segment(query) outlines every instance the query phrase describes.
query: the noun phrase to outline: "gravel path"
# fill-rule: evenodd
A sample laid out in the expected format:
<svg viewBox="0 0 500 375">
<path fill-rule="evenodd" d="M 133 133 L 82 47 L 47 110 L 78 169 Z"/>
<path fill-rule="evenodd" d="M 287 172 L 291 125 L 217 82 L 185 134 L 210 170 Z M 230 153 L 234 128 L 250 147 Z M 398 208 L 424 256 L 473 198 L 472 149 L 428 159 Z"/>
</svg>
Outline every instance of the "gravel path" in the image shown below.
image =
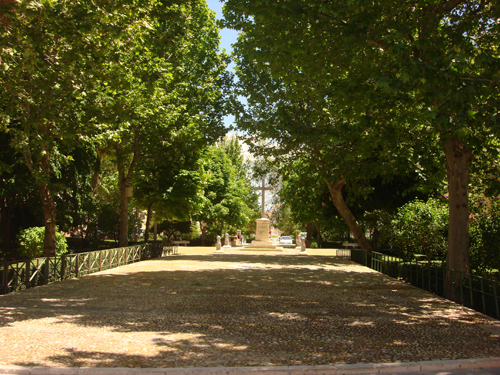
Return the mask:
<svg viewBox="0 0 500 375">
<path fill-rule="evenodd" d="M 291 365 L 323 365 L 339 363 L 382 362 L 494 357 L 500 357 L 500 338 L 486 331 L 482 326 L 496 324 L 477 313 L 358 265 L 332 256 L 320 255 L 302 256 L 265 253 L 259 255 L 232 252 L 232 254 L 182 255 L 138 263 L 84 277 L 0 297 L 0 364 L 31 366 L 176 367 Z"/>
</svg>

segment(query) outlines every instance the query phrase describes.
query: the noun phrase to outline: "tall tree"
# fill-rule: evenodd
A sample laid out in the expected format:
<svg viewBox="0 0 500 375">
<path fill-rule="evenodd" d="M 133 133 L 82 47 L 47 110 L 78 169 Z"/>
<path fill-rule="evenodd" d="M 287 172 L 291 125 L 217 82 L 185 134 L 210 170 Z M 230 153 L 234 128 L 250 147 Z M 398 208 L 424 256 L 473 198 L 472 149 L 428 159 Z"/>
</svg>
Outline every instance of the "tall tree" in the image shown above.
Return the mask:
<svg viewBox="0 0 500 375">
<path fill-rule="evenodd" d="M 218 52 L 218 29 L 213 15 L 202 0 L 179 1 L 159 0 L 109 2 L 105 0 L 46 1 L 28 0 L 2 2 L 0 52 L 0 120 L 3 129 L 11 134 L 12 146 L 21 153 L 38 189 L 43 208 L 45 221 L 45 255 L 55 255 L 56 196 L 65 187 L 53 180 L 62 173 L 62 165 L 72 163 L 72 151 L 86 142 L 96 148 L 98 158 L 112 143 L 119 163 L 122 196 L 130 181 L 145 144 L 161 139 L 163 130 L 174 131 L 182 127 L 191 129 L 209 142 L 217 138 L 222 132 L 221 120 L 229 87 L 229 76 L 226 72 L 227 56 Z M 121 233 L 121 244 L 126 244 L 126 224 Z M 126 196 L 122 200 L 122 213 L 126 211 Z"/>
<path fill-rule="evenodd" d="M 170 140 L 172 133 L 187 133 L 194 143 L 205 145 L 213 142 L 226 132 L 221 120 L 227 112 L 226 108 L 231 80 L 231 76 L 226 70 L 228 58 L 225 52 L 219 50 L 219 36 L 215 16 L 203 0 L 193 0 L 186 2 L 154 2 L 151 11 L 144 18 L 147 27 L 140 29 L 143 33 L 129 49 L 120 51 L 118 58 L 119 64 L 110 60 L 103 76 L 103 107 L 105 114 L 102 120 L 110 125 L 109 137 L 105 141 L 112 143 L 118 166 L 120 193 L 120 246 L 126 246 L 128 239 L 128 198 L 126 192 L 136 174 L 139 162 L 145 157 L 163 157 L 154 153 L 162 148 L 156 145 Z M 137 34 L 137 29 L 130 29 L 130 34 Z"/>
<path fill-rule="evenodd" d="M 492 134 L 498 134 L 498 91 L 500 64 L 498 45 L 500 29 L 500 5 L 496 1 L 472 0 L 441 1 L 421 0 L 399 2 L 394 0 L 345 2 L 338 0 L 328 2 L 293 0 L 271 3 L 264 1 L 249 2 L 237 0 L 228 0 L 225 5 L 225 15 L 228 25 L 242 31 L 244 36 L 238 42 L 239 50 L 256 64 L 271 70 L 273 75 L 289 83 L 290 90 L 296 95 L 311 90 L 309 81 L 329 90 L 323 92 L 329 99 L 341 104 L 342 115 L 361 117 L 377 111 L 392 114 L 396 98 L 406 99 L 414 105 L 398 108 L 403 124 L 420 123 L 438 139 L 446 159 L 445 166 L 448 177 L 450 225 L 449 230 L 448 267 L 461 271 L 469 271 L 468 250 L 468 175 L 473 153 L 479 144 L 487 145 Z"/>
<path fill-rule="evenodd" d="M 357 118 L 341 116 L 343 107 L 328 97 L 329 85 L 325 88 L 314 82 L 295 81 L 290 83 L 280 77 L 273 77 L 272 68 L 262 66 L 249 59 L 245 51 L 237 49 L 239 85 L 247 97 L 247 105 L 236 115 L 238 126 L 259 138 L 269 139 L 267 143 L 251 142 L 256 137 L 249 137 L 253 152 L 273 156 L 275 163 L 283 163 L 282 173 L 286 175 L 291 170 L 301 176 L 300 181 L 314 179 L 327 187 L 334 205 L 362 247 L 371 250 L 371 245 L 365 236 L 365 232 L 350 209 L 343 196 L 344 185 L 348 184 L 352 193 L 356 193 L 361 197 L 367 194 L 370 188 L 370 180 L 377 176 L 389 179 L 396 174 L 405 174 L 412 170 L 408 161 L 414 156 L 411 148 L 407 147 L 406 134 L 422 133 L 418 136 L 421 140 L 426 134 L 425 129 L 407 127 L 399 128 L 382 113 L 374 111 Z M 295 84 L 307 85 L 307 90 L 296 92 Z M 403 99 L 394 99 L 394 105 L 407 105 Z M 389 147 L 394 148 L 393 152 L 386 151 Z M 245 43 L 243 36 L 240 43 Z M 381 126 L 382 121 L 386 127 Z"/>
<path fill-rule="evenodd" d="M 125 0 L 119 3 L 104 1 L 30 1 L 9 1 L 2 9 L 2 37 L 0 41 L 0 83 L 3 89 L 0 94 L 0 120 L 4 129 L 11 134 L 12 146 L 21 153 L 38 189 L 43 208 L 45 225 L 45 255 L 55 255 L 55 234 L 57 210 L 55 200 L 59 191 L 64 188 L 56 181 L 62 170 L 62 166 L 72 162 L 72 151 L 102 131 L 98 123 L 91 121 L 95 112 L 97 87 L 100 83 L 94 78 L 101 73 L 103 61 L 111 57 L 123 40 L 123 31 L 129 27 L 138 27 L 144 19 L 138 16 L 140 6 L 134 2 Z"/>
<path fill-rule="evenodd" d="M 239 227 L 243 227 L 255 216 L 257 204 L 257 198 L 252 189 L 249 179 L 245 176 L 241 176 L 237 172 L 241 165 L 233 165 L 231 160 L 242 160 L 234 157 L 238 154 L 233 152 L 240 147 L 238 145 L 235 150 L 233 141 L 226 142 L 222 141 L 208 149 L 204 158 L 205 162 L 205 170 L 207 177 L 205 184 L 204 193 L 206 200 L 200 214 L 196 217 L 199 221 L 207 224 L 208 229 L 222 236 L 222 229 L 235 230 Z M 228 155 L 226 147 L 228 147 L 232 156 Z"/>
<path fill-rule="evenodd" d="M 169 140 L 163 139 L 163 143 L 155 148 L 156 154 L 142 158 L 138 166 L 138 171 L 132 182 L 136 192 L 134 200 L 139 207 L 147 211 L 144 240 L 148 242 L 153 212 L 156 212 L 156 222 L 163 220 L 189 220 L 194 215 L 198 214 L 204 201 L 203 192 L 204 184 L 203 180 L 205 176 L 200 158 L 204 150 L 204 141 L 193 139 L 191 133 L 178 133 L 174 139 L 173 135 Z"/>
</svg>

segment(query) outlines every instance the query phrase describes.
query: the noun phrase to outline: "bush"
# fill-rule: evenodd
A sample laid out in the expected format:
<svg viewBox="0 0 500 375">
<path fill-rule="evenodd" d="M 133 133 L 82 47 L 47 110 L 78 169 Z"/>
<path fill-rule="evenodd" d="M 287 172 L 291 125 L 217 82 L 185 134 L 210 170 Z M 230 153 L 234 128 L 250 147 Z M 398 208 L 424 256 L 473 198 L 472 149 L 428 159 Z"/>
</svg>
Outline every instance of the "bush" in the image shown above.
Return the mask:
<svg viewBox="0 0 500 375">
<path fill-rule="evenodd" d="M 500 201 L 492 201 L 471 209 L 471 218 L 469 230 L 470 240 L 470 249 L 469 247 L 470 257 L 471 269 L 479 273 L 484 274 L 500 271 Z"/>
<path fill-rule="evenodd" d="M 18 236 L 18 240 L 20 247 L 19 252 L 23 258 L 35 258 L 43 256 L 44 245 L 45 227 L 33 227 L 21 231 Z M 59 256 L 67 253 L 67 244 L 66 239 L 63 234 L 59 232 L 58 227 L 56 227 L 56 254 Z"/>
<path fill-rule="evenodd" d="M 410 202 L 399 208 L 397 212 L 393 215 L 389 225 L 385 227 L 384 239 L 388 242 L 391 248 L 400 256 L 406 259 L 413 259 L 417 253 L 424 254 L 429 262 L 437 256 L 444 256 L 447 249 L 448 213 L 446 206 L 437 200 L 430 199 L 426 202 L 418 200 Z"/>
</svg>

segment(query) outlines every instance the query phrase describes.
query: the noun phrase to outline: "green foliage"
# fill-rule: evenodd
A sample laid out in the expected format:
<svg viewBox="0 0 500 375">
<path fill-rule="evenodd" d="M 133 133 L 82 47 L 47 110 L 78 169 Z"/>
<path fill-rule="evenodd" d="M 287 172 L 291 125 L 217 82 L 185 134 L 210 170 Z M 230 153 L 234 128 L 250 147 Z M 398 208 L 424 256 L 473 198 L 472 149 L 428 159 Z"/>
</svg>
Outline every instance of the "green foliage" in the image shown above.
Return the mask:
<svg viewBox="0 0 500 375">
<path fill-rule="evenodd" d="M 147 0 L 138 2 L 133 0 L 109 1 L 55 0 L 42 2 L 29 0 L 9 2 L 2 10 L 0 28 L 0 86 L 0 128 L 11 134 L 11 145 L 17 157 L 25 163 L 42 197 L 46 225 L 55 225 L 56 217 L 67 226 L 89 219 L 95 228 L 96 216 L 90 175 L 98 170 L 95 151 L 109 152 L 110 145 L 114 146 L 117 165 L 122 173 L 118 181 L 122 187 L 129 186 L 140 158 L 151 160 L 164 156 L 158 150 L 158 144 L 170 144 L 172 134 L 183 138 L 187 149 L 198 150 L 215 141 L 225 132 L 222 119 L 228 111 L 232 75 L 226 69 L 229 59 L 226 53 L 219 49 L 219 30 L 214 13 L 209 10 L 204 0 L 196 0 L 187 2 Z M 52 252 L 54 239 L 45 242 L 47 252 Z M 127 204 L 122 204 L 122 222 L 127 218 Z M 127 226 L 123 224 L 120 235 L 125 234 Z M 4 161 L 0 159 L 0 170 L 4 169 Z"/>
<path fill-rule="evenodd" d="M 285 202 L 281 202 L 274 205 L 271 218 L 271 222 L 273 226 L 281 231 L 283 235 L 289 235 L 294 237 L 296 230 L 300 230 L 301 226 L 300 224 L 294 221 L 292 216 L 291 205 Z"/>
<path fill-rule="evenodd" d="M 118 211 L 117 206 L 110 204 L 104 204 L 98 208 L 98 230 L 103 232 L 108 238 L 116 240 L 118 239 L 119 226 L 119 222 L 120 216 Z"/>
<path fill-rule="evenodd" d="M 23 258 L 37 258 L 43 256 L 44 250 L 45 227 L 33 227 L 21 231 L 17 237 L 20 247 L 20 253 Z M 58 231 L 56 226 L 56 254 L 60 256 L 67 253 L 67 244 L 66 239 L 62 233 Z"/>
<path fill-rule="evenodd" d="M 470 251 L 471 269 L 479 273 L 485 273 L 498 272 L 500 269 L 500 199 L 496 198 L 482 198 L 481 203 L 471 209 L 472 215 L 470 223 Z"/>
<path fill-rule="evenodd" d="M 190 221 L 179 222 L 181 221 L 164 221 L 158 225 L 158 232 L 163 234 L 171 241 L 179 239 L 184 234 L 191 234 L 192 224 Z"/>
<path fill-rule="evenodd" d="M 332 205 L 326 198 L 328 194 L 339 213 L 363 247 L 370 247 L 356 218 L 360 214 L 354 210 L 374 189 L 372 182 L 377 178 L 385 183 L 401 176 L 419 176 L 419 182 L 429 179 L 428 165 L 435 166 L 437 160 L 443 160 L 435 149 L 440 146 L 425 120 L 419 119 L 414 113 L 421 108 L 414 105 L 414 98 L 408 95 L 385 95 L 373 89 L 374 82 L 378 82 L 382 63 L 374 67 L 370 66 L 379 49 L 372 46 L 367 48 L 345 41 L 346 34 L 323 12 L 325 5 L 322 1 L 307 2 L 291 0 L 284 3 L 269 5 L 262 2 L 246 2 L 238 0 L 228 0 L 225 4 L 225 14 L 227 25 L 242 31 L 235 47 L 236 73 L 239 79 L 237 89 L 248 101 L 238 107 L 235 115 L 238 127 L 252 135 L 249 142 L 254 153 L 273 158 L 275 163 L 282 165 L 280 171 L 284 188 L 290 190 L 294 196 L 287 194 L 293 200 L 292 209 L 300 212 L 296 220 L 308 223 L 327 217 L 325 213 Z M 339 0 L 336 6 L 329 4 L 325 8 L 341 8 L 348 12 L 352 10 Z M 331 49 L 332 43 L 347 51 L 345 55 Z M 340 23 L 346 22 L 341 15 L 337 15 Z M 324 24 L 331 28 L 325 35 Z M 324 18 L 324 23 L 318 21 L 317 17 Z M 353 32 L 361 32 L 354 27 Z"/>
<path fill-rule="evenodd" d="M 441 257 L 445 254 L 447 246 L 448 212 L 445 204 L 435 199 L 430 199 L 426 202 L 416 200 L 408 203 L 398 209 L 389 222 L 382 230 L 383 236 L 394 250 L 403 258 L 408 259 L 414 259 L 416 254 L 424 254 L 429 262 L 437 256 Z"/>
<path fill-rule="evenodd" d="M 369 187 L 366 182 L 377 175 L 386 178 L 405 169 L 431 180 L 437 163 L 442 162 L 437 175 L 443 175 L 446 170 L 443 152 L 448 140 L 464 152 L 448 152 L 447 167 L 452 168 L 454 158 L 472 159 L 467 155 L 491 155 L 495 137 L 500 133 L 498 90 L 500 79 L 500 52 L 497 42 L 500 38 L 500 2 L 491 0 L 451 1 L 418 0 L 414 1 L 381 0 L 377 1 L 311 0 L 261 1 L 227 0 L 224 7 L 225 25 L 241 31 L 235 50 L 241 93 L 248 96 L 248 103 L 240 107 L 241 115 L 237 116 L 238 126 L 272 140 L 270 144 L 279 144 L 285 155 L 304 154 L 324 167 L 322 175 L 341 188 L 343 182 L 353 193 L 364 196 Z M 450 194 L 450 248 L 448 261 L 461 270 L 468 270 L 467 244 L 468 234 L 463 228 L 468 218 L 467 206 L 468 164 L 464 163 L 455 173 L 448 173 Z M 465 185 L 465 195 L 460 189 Z"/>
<path fill-rule="evenodd" d="M 249 179 L 246 175 L 246 167 L 241 156 L 241 146 L 230 139 L 209 148 L 204 157 L 204 167 L 206 175 L 204 190 L 205 203 L 197 219 L 208 224 L 207 231 L 222 235 L 223 230 L 229 233 L 235 233 L 237 229 L 242 229 L 251 221 L 257 218 L 257 196 L 253 190 Z"/>
</svg>

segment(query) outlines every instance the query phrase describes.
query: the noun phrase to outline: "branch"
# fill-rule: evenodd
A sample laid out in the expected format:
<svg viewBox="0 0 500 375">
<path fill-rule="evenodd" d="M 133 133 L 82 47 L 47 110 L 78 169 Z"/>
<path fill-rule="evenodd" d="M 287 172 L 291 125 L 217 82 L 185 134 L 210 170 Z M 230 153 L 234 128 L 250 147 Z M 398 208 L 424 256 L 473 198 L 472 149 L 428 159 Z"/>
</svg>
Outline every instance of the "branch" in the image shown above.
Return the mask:
<svg viewBox="0 0 500 375">
<path fill-rule="evenodd" d="M 140 154 L 138 144 L 139 146 L 139 141 L 137 136 L 134 141 L 134 152 L 132 161 L 129 167 L 129 169 L 126 178 L 128 182 L 131 178 L 131 177 L 135 170 L 135 168 L 140 158 Z"/>
<path fill-rule="evenodd" d="M 442 6 L 436 9 L 439 12 L 436 12 L 437 14 L 448 13 L 451 11 L 459 5 L 465 2 L 464 0 L 452 0 L 445 2 Z"/>
</svg>

